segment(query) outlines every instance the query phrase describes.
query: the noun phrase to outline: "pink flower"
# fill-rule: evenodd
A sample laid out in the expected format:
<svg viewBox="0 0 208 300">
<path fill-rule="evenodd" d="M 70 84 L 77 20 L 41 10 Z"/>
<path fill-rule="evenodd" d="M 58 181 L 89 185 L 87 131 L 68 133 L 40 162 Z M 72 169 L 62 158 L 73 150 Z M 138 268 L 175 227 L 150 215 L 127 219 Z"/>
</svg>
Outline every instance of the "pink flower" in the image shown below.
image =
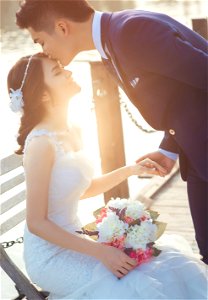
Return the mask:
<svg viewBox="0 0 208 300">
<path fill-rule="evenodd" d="M 111 245 L 117 248 L 122 250 L 123 248 L 124 250 L 124 244 L 125 238 L 123 235 L 122 237 L 116 238 L 113 240 L 111 244 L 113 244 Z"/>
<path fill-rule="evenodd" d="M 98 215 L 96 221 L 95 220 L 96 224 L 97 224 L 102 222 L 103 218 L 107 217 L 107 208 L 102 208 L 101 212 L 100 210 L 100 215 Z"/>
<path fill-rule="evenodd" d="M 134 219 L 128 216 L 125 216 L 124 219 L 127 224 L 129 224 L 134 221 Z"/>
<path fill-rule="evenodd" d="M 140 216 L 140 221 L 144 221 L 148 218 L 146 216 L 142 216 L 141 218 Z"/>
<path fill-rule="evenodd" d="M 130 252 L 129 256 L 137 261 L 137 266 L 141 265 L 143 263 L 148 262 L 153 255 L 153 250 L 151 248 L 147 248 L 145 251 L 141 249 L 131 251 L 131 254 Z"/>
<path fill-rule="evenodd" d="M 136 251 L 132 251 L 129 256 L 133 259 L 137 260 L 137 258 Z"/>
</svg>

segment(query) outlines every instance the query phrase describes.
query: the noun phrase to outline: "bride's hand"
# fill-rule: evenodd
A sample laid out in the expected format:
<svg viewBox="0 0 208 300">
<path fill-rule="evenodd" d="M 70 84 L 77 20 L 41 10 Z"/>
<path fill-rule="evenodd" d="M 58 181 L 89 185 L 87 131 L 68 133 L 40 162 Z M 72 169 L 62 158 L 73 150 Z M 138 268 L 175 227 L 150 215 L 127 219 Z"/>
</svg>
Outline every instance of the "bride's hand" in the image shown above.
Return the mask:
<svg viewBox="0 0 208 300">
<path fill-rule="evenodd" d="M 114 274 L 117 278 L 121 278 L 129 273 L 137 264 L 135 260 L 131 258 L 122 251 L 116 248 L 111 246 L 107 246 L 103 245 L 102 249 L 100 252 L 100 261 Z"/>
<path fill-rule="evenodd" d="M 162 176 L 162 177 L 166 175 L 167 173 L 166 169 L 156 162 L 148 158 L 143 159 L 145 160 L 140 161 L 131 167 L 132 175 L 143 175 L 147 174 L 156 175 Z"/>
<path fill-rule="evenodd" d="M 151 153 L 145 154 L 145 155 L 141 157 L 136 160 L 136 163 L 142 162 L 144 159 L 148 158 L 156 162 L 161 166 L 166 169 L 167 173 L 165 174 L 169 174 L 173 168 L 176 162 L 176 161 L 169 158 L 163 154 L 159 151 L 156 151 Z"/>
</svg>

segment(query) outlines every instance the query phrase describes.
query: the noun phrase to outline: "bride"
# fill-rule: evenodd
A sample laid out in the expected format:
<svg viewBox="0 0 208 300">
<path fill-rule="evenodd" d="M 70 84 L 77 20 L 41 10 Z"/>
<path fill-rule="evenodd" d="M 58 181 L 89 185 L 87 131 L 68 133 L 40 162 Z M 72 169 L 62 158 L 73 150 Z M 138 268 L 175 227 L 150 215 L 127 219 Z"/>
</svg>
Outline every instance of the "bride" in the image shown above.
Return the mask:
<svg viewBox="0 0 208 300">
<path fill-rule="evenodd" d="M 77 214 L 78 201 L 105 192 L 131 176 L 146 173 L 164 176 L 166 171 L 154 161 L 146 160 L 134 165 L 126 166 L 115 170 L 98 178 L 93 178 L 93 172 L 92 167 L 82 148 L 79 131 L 71 125 L 67 127 L 67 110 L 68 100 L 81 89 L 73 80 L 70 72 L 65 70 L 55 61 L 48 58 L 42 54 L 37 54 L 29 57 L 24 57 L 17 62 L 10 71 L 8 77 L 8 87 L 10 94 L 10 106 L 13 111 L 21 112 L 21 123 L 17 140 L 20 147 L 16 154 L 23 154 L 27 193 L 27 211 L 24 238 L 24 258 L 27 271 L 32 281 L 45 290 L 50 292 L 49 299 L 177 299 L 206 299 L 206 288 L 207 284 L 205 264 L 193 257 L 169 246 L 167 241 L 162 247 L 162 254 L 148 262 L 135 268 L 136 262 L 119 249 L 98 243 L 86 237 L 80 236 L 75 232 L 82 226 Z"/>
</svg>

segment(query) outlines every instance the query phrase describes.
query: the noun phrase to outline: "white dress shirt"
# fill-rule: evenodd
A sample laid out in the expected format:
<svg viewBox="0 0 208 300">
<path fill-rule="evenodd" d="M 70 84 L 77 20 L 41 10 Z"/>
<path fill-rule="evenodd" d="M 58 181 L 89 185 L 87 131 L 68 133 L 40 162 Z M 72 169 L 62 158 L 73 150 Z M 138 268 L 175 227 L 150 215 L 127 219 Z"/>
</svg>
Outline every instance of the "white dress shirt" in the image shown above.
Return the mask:
<svg viewBox="0 0 208 300">
<path fill-rule="evenodd" d="M 107 59 L 108 59 L 107 55 L 106 55 L 102 45 L 101 38 L 101 18 L 103 13 L 98 11 L 95 11 L 95 12 L 92 25 L 92 36 L 94 44 L 96 48 L 100 54 L 102 58 Z M 159 151 L 167 157 L 173 160 L 175 160 L 178 158 L 178 154 L 164 150 L 164 149 L 159 148 Z"/>
<path fill-rule="evenodd" d="M 102 46 L 101 37 L 101 18 L 103 13 L 98 11 L 95 11 L 95 12 L 92 25 L 92 35 L 94 44 L 96 48 L 100 54 L 102 58 L 107 59 L 109 58 L 106 55 Z"/>
</svg>

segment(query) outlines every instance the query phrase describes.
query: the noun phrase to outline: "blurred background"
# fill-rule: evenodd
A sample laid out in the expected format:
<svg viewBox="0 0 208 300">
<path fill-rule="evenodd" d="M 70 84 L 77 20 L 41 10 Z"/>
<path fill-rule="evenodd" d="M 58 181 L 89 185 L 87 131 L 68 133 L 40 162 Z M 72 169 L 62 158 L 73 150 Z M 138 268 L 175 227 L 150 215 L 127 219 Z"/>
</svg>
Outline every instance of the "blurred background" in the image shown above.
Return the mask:
<svg viewBox="0 0 208 300">
<path fill-rule="evenodd" d="M 135 8 L 166 13 L 188 25 L 190 23 L 190 19 L 194 17 L 205 17 L 207 13 L 208 5 L 206 0 L 129 0 L 88 0 L 93 5 L 95 9 L 99 10 L 114 11 Z M 16 30 L 15 19 L 15 12 L 18 8 L 20 0 L 1 0 L 1 29 L 8 30 Z"/>
</svg>

